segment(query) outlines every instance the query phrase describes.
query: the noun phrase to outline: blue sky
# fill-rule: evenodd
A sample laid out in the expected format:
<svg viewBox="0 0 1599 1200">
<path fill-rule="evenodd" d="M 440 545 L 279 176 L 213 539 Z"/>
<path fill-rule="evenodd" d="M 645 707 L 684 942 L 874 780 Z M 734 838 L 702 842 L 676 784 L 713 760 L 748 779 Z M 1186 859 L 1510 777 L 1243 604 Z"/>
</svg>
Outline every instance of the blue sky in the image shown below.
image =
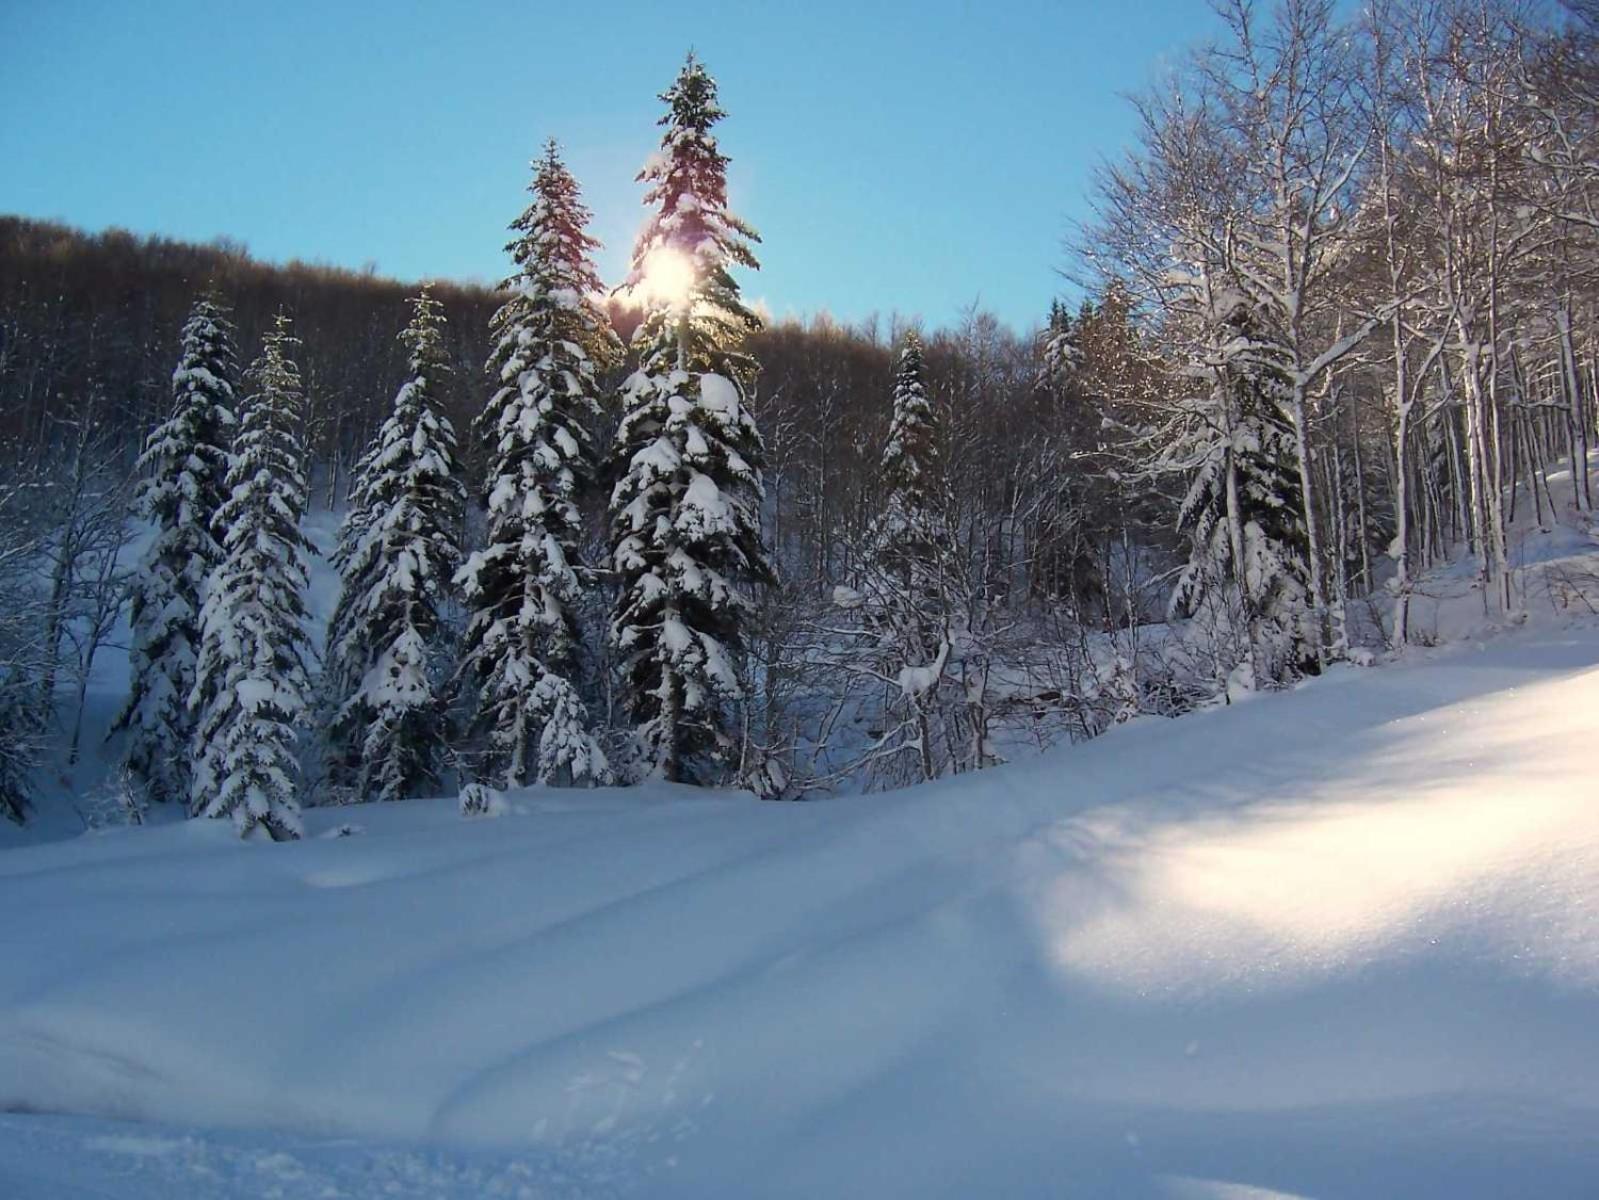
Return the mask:
<svg viewBox="0 0 1599 1200">
<path fill-rule="evenodd" d="M 1201 0 L 874 3 L 813 0 L 719 4 L 477 0 L 370 3 L 0 0 L 0 211 L 202 240 L 229 234 L 262 258 L 320 260 L 400 276 L 494 280 L 503 272 L 505 227 L 522 205 L 528 161 L 548 134 L 558 137 L 596 215 L 603 274 L 617 279 L 643 212 L 634 174 L 657 140 L 658 95 L 692 45 L 718 78 L 729 117 L 720 128 L 735 207 L 763 233 L 762 272 L 744 277 L 745 291 L 779 315 L 827 310 L 844 319 L 895 312 L 949 324 L 974 300 L 1018 328 L 1034 324 L 1061 284 L 1062 238 L 1083 209 L 1093 163 L 1125 144 L 1133 124 L 1122 97 L 1213 27 Z"/>
</svg>

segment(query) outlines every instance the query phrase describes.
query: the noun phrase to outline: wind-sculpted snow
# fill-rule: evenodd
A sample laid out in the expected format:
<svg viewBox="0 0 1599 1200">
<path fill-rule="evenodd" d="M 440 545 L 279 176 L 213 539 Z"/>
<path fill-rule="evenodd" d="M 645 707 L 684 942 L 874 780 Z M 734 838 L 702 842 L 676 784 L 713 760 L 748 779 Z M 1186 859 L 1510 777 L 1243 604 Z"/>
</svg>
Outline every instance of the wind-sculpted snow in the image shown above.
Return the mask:
<svg viewBox="0 0 1599 1200">
<path fill-rule="evenodd" d="M 71 1196 L 268 1195 L 258 1160 L 281 1166 L 280 1195 L 797 1197 L 1145 1196 L 1199 1199 L 1592 1196 L 1599 1147 L 1599 814 L 1592 784 L 1592 715 L 1599 700 L 1599 629 L 1517 636 L 1378 671 L 1342 669 L 1293 693 L 1171 722 L 1145 721 L 1037 760 L 902 793 L 789 805 L 673 788 L 510 792 L 504 816 L 463 820 L 448 800 L 308 811 L 304 843 L 241 846 L 223 821 L 107 833 L 0 855 L 0 1108 L 94 1116 L 0 1119 L 0 1194 Z"/>
</svg>

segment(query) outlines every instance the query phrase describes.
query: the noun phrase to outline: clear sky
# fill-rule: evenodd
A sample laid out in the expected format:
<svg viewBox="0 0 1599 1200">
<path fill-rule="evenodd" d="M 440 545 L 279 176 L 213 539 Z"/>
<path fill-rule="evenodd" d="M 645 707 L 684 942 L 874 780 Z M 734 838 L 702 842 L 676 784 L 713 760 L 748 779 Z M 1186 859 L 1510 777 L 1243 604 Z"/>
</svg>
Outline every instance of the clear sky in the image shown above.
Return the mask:
<svg viewBox="0 0 1599 1200">
<path fill-rule="evenodd" d="M 1092 164 L 1123 146 L 1133 125 L 1121 93 L 1144 86 L 1165 62 L 1214 28 L 1202 0 L 1014 0 L 1000 3 L 759 0 L 725 4 L 482 0 L 272 0 L 0 0 L 0 212 L 204 240 L 226 233 L 263 258 L 320 260 L 400 277 L 496 280 L 504 271 L 505 224 L 521 209 L 528 161 L 548 134 L 559 138 L 595 214 L 605 278 L 618 279 L 642 214 L 636 171 L 656 143 L 660 93 L 692 45 L 717 77 L 729 117 L 719 128 L 735 208 L 763 234 L 762 272 L 744 277 L 745 291 L 779 315 L 827 310 L 846 320 L 896 311 L 946 325 L 974 300 L 1018 328 L 1033 325 L 1060 289 L 1061 239 L 1084 205 Z"/>
</svg>

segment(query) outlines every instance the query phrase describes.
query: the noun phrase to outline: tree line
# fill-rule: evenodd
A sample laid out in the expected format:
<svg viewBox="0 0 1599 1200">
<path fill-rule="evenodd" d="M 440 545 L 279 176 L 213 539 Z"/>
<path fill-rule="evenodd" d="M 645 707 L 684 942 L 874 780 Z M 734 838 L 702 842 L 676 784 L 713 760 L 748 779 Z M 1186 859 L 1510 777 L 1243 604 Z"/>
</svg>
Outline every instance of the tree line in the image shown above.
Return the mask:
<svg viewBox="0 0 1599 1200">
<path fill-rule="evenodd" d="M 1190 553 L 1175 600 L 1185 613 L 1226 605 L 1256 682 L 1277 682 L 1342 656 L 1349 643 L 1350 602 L 1383 583 L 1395 597 L 1392 638 L 1401 645 L 1412 637 L 1411 599 L 1420 573 L 1464 544 L 1477 557 L 1484 612 L 1501 619 L 1517 609 L 1508 533 L 1517 502 L 1554 516 L 1548 466 L 1569 459 L 1580 511 L 1592 508 L 1587 454 L 1593 437 L 1595 82 L 1599 8 L 1479 0 L 1375 0 L 1347 19 L 1327 0 L 1285 0 L 1268 8 L 1243 0 L 1224 0 L 1219 37 L 1138 99 L 1139 144 L 1099 174 L 1095 216 L 1076 235 L 1084 272 L 1123 288 L 1137 308 L 1150 385 L 1119 390 L 1126 435 L 1118 449 L 1140 479 L 1179 478 L 1187 489 L 1179 519 Z"/>
<path fill-rule="evenodd" d="M 1098 176 L 1093 217 L 1072 235 L 1073 271 L 1089 299 L 1052 305 L 1038 331 L 1019 336 L 975 308 L 952 330 L 893 320 L 762 323 L 741 299 L 734 272 L 755 266 L 755 232 L 727 210 L 715 83 L 692 59 L 668 93 L 662 150 L 641 175 L 651 219 L 614 294 L 596 276 L 581 195 L 553 145 L 536 162 L 531 204 L 512 227 L 513 274 L 497 290 L 435 285 L 418 297 L 394 281 L 306 266 L 265 267 L 230 246 L 195 247 L 9 221 L 0 230 L 0 384 L 11 510 L 0 585 L 29 603 L 6 607 L 11 750 L 0 748 L 0 781 L 26 776 L 27 746 L 74 723 L 61 680 L 81 680 L 123 597 L 114 545 L 141 435 L 140 502 L 173 557 L 166 575 L 142 566 L 133 598 L 136 670 L 181 746 L 249 745 L 255 780 L 225 791 L 226 752 L 140 752 L 129 715 L 130 764 L 145 791 L 289 832 L 295 802 L 432 794 L 455 778 L 472 806 L 490 803 L 482 786 L 668 778 L 788 796 L 831 785 L 897 786 L 997 763 L 1023 745 L 1090 736 L 1140 713 L 1172 714 L 1321 671 L 1360 643 L 1398 646 L 1429 636 L 1411 605 L 1424 571 L 1460 552 L 1475 556 L 1485 612 L 1514 620 L 1518 602 L 1510 530 L 1518 505 L 1555 520 L 1551 470 L 1569 460 L 1578 511 L 1592 507 L 1586 457 L 1594 422 L 1595 14 L 1479 0 L 1380 0 L 1347 19 L 1323 0 L 1219 4 L 1218 34 L 1138 99 L 1139 142 Z M 344 587 L 321 655 L 303 637 L 304 511 L 314 503 L 346 512 L 333 555 Z M 230 578 L 284 597 L 280 627 L 244 622 Z M 172 331 L 199 286 L 229 298 L 190 311 L 179 375 L 166 382 Z M 170 631 L 147 613 L 188 614 L 188 648 L 158 670 Z M 236 398 L 230 357 L 240 344 L 263 348 Z"/>
</svg>

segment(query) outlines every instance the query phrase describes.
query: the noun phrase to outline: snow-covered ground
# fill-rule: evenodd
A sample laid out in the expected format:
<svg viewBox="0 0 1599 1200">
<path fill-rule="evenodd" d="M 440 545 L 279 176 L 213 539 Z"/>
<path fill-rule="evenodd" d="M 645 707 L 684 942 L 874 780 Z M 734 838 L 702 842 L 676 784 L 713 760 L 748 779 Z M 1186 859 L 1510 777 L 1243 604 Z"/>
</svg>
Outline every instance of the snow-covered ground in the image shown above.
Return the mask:
<svg viewBox="0 0 1599 1200">
<path fill-rule="evenodd" d="M 1591 1197 L 1599 1180 L 1599 799 L 1593 780 L 1593 714 L 1599 710 L 1599 628 L 1581 623 L 1525 630 L 1372 671 L 1345 667 L 1294 692 L 1174 721 L 1144 721 L 1029 762 L 904 793 L 783 805 L 677 789 L 515 794 L 506 816 L 464 821 L 447 801 L 311 811 L 304 843 L 244 846 L 219 822 L 112 831 L 0 853 L 0 1110 L 0 1196 L 656 1196 Z"/>
<path fill-rule="evenodd" d="M 463 820 L 451 800 L 308 811 L 304 843 L 243 846 L 225 823 L 175 821 L 82 834 L 79 815 L 116 755 L 98 740 L 127 687 L 123 655 L 103 654 L 91 688 L 85 760 L 51 772 L 33 825 L 0 832 L 0 1200 L 224 1198 L 759 1197 L 1158 1197 L 1179 1200 L 1567 1197 L 1599 1196 L 1599 786 L 1594 785 L 1594 713 L 1599 711 L 1599 544 L 1569 504 L 1541 530 L 1525 515 L 1514 536 L 1518 622 L 1487 622 L 1469 561 L 1426 577 L 1412 611 L 1418 637 L 1443 643 L 1372 670 L 1345 666 L 1296 690 L 1170 721 L 1149 718 L 1025 762 L 903 793 L 780 804 L 674 788 L 512 794 L 504 816 Z M 312 605 L 325 621 L 334 579 L 318 561 Z M 329 545 L 333 520 L 322 514 L 311 532 Z"/>
</svg>

